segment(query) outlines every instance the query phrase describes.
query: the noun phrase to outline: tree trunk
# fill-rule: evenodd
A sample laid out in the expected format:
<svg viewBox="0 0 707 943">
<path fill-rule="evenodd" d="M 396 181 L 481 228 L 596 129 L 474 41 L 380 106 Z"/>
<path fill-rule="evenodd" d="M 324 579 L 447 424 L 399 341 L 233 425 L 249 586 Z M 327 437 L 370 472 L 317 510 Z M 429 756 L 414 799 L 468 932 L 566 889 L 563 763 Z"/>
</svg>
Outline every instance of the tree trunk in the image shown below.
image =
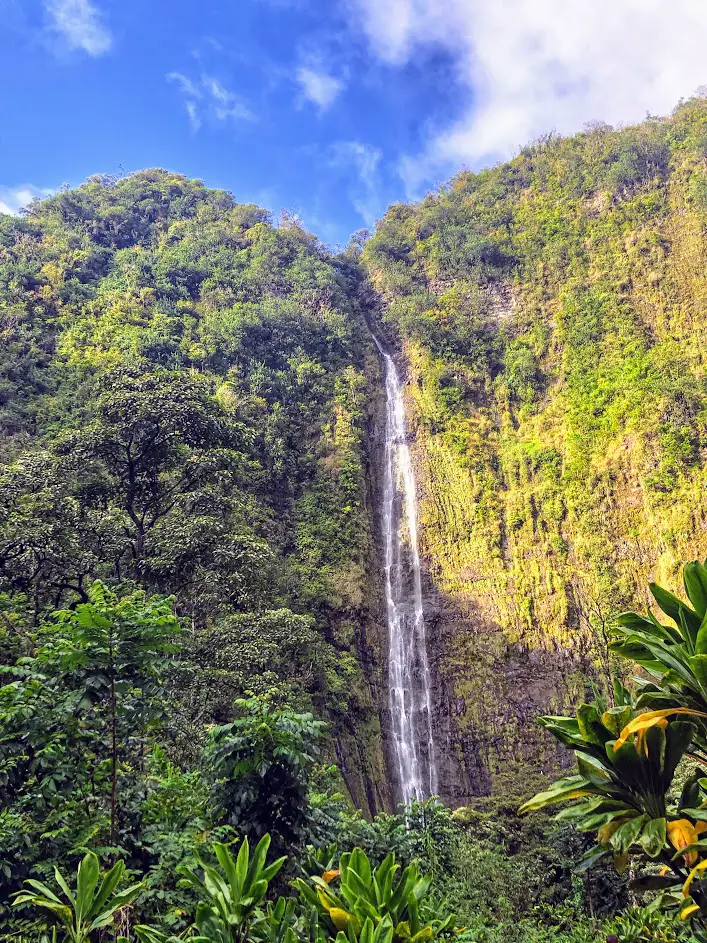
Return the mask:
<svg viewBox="0 0 707 943">
<path fill-rule="evenodd" d="M 111 791 L 110 814 L 110 828 L 111 844 L 115 846 L 117 839 L 117 823 L 116 819 L 117 801 L 117 706 L 116 701 L 115 678 L 114 670 L 111 667 L 111 739 L 112 743 L 111 770 Z M 111 647 L 111 659 L 112 657 L 112 645 Z"/>
</svg>

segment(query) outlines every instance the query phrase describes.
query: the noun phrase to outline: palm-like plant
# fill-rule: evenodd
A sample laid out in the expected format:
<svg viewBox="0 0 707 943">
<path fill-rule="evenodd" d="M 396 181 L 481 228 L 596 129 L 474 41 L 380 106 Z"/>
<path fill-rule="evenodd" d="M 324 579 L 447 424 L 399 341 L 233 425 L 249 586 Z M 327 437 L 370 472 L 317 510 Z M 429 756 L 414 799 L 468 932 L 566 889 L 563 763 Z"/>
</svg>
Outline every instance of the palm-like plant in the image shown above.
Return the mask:
<svg viewBox="0 0 707 943">
<path fill-rule="evenodd" d="M 392 851 L 377 869 L 373 869 L 367 855 L 359 848 L 350 853 L 341 854 L 339 869 L 327 871 L 322 877 L 314 876 L 309 882 L 299 879 L 293 883 L 299 889 L 302 901 L 310 905 L 318 916 L 320 929 L 324 931 L 323 935 L 340 943 L 345 939 L 352 943 L 389 943 L 407 941 L 427 943 L 453 927 L 454 919 L 453 914 L 442 920 L 435 919 L 428 899 L 432 879 L 421 875 L 415 862 L 410 865 L 397 877 L 399 866 Z"/>
<path fill-rule="evenodd" d="M 143 887 L 143 883 L 137 883 L 118 893 L 114 893 L 123 878 L 125 867 L 123 860 L 118 861 L 101 877 L 98 857 L 89 851 L 78 866 L 75 891 L 71 890 L 65 878 L 57 868 L 54 873 L 61 895 L 39 881 L 27 880 L 28 889 L 17 892 L 14 897 L 14 906 L 23 906 L 27 904 L 49 911 L 64 929 L 65 939 L 69 943 L 86 943 L 92 939 L 95 933 L 113 922 L 118 912 L 131 903 Z"/>
<path fill-rule="evenodd" d="M 263 921 L 259 923 L 256 929 L 257 939 L 263 943 L 295 943 L 302 938 L 302 919 L 297 907 L 297 901 L 293 898 L 287 898 L 279 897 L 276 902 L 269 902 L 267 906 Z"/>
<path fill-rule="evenodd" d="M 707 566 L 694 561 L 684 566 L 683 575 L 688 604 L 654 583 L 650 587 L 655 600 L 672 624 L 664 624 L 652 614 L 624 613 L 618 618 L 611 647 L 615 653 L 641 666 L 649 677 L 634 678 L 639 694 L 633 702 L 623 685 L 615 684 L 616 707 L 610 708 L 600 699 L 580 707 L 576 717 L 542 717 L 539 722 L 577 755 L 578 771 L 522 805 L 522 811 L 573 801 L 557 818 L 575 822 L 580 831 L 597 831 L 598 844 L 582 861 L 584 867 L 612 852 L 619 870 L 625 868 L 630 854 L 661 862 L 665 871 L 642 878 L 643 886 L 662 889 L 661 906 L 678 906 L 682 918 L 691 919 L 694 938 L 707 942 L 707 854 L 707 797 L 707 774 L 698 768 L 683 788 L 679 801 L 671 800 L 669 792 L 678 762 L 686 755 L 700 763 L 707 760 Z"/>
<path fill-rule="evenodd" d="M 243 840 L 236 859 L 226 845 L 217 842 L 212 846 L 222 871 L 201 862 L 202 877 L 189 868 L 182 866 L 178 869 L 199 892 L 202 898 L 197 906 L 195 922 L 199 935 L 214 943 L 241 943 L 249 938 L 255 925 L 264 918 L 261 907 L 266 895 L 270 881 L 276 876 L 287 858 L 283 857 L 266 866 L 266 859 L 271 837 L 266 834 L 258 843 L 251 857 L 248 839 Z"/>
<path fill-rule="evenodd" d="M 670 843 L 677 834 L 675 822 L 685 820 L 682 800 L 675 808 L 669 805 L 667 797 L 678 763 L 690 747 L 695 731 L 694 724 L 674 717 L 691 712 L 683 707 L 637 714 L 626 688 L 616 681 L 615 694 L 618 705 L 610 709 L 601 697 L 593 704 L 582 704 L 574 717 L 542 717 L 539 722 L 559 740 L 575 752 L 579 772 L 561 779 L 520 807 L 522 813 L 574 800 L 573 805 L 558 814 L 558 819 L 573 821 L 581 831 L 597 831 L 598 844 L 583 860 L 585 868 L 612 852 L 619 870 L 625 869 L 630 851 L 639 851 L 649 858 L 660 860 L 674 870 L 673 882 L 679 878 L 686 879 L 688 872 L 671 861 L 675 848 Z M 692 805 L 693 790 L 685 790 L 683 798 Z"/>
<path fill-rule="evenodd" d="M 707 566 L 694 560 L 683 567 L 683 582 L 690 605 L 658 585 L 651 584 L 650 589 L 660 609 L 675 625 L 663 624 L 651 613 L 644 615 L 629 611 L 618 617 L 611 648 L 617 654 L 641 666 L 650 678 L 635 678 L 639 691 L 637 707 L 663 708 L 678 707 L 694 710 L 695 727 L 693 751 L 701 761 L 707 762 L 707 626 Z"/>
</svg>

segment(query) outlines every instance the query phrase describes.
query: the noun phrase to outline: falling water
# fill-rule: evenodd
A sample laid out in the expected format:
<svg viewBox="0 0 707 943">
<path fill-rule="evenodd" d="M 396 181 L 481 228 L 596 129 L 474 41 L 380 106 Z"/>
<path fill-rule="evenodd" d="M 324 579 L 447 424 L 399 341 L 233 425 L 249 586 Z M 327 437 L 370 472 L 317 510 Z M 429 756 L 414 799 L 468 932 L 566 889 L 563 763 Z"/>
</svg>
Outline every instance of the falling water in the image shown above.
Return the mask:
<svg viewBox="0 0 707 943">
<path fill-rule="evenodd" d="M 427 653 L 417 533 L 417 514 L 415 484 L 407 439 L 403 395 L 395 363 L 375 336 L 374 340 L 384 361 L 386 398 L 386 417 L 384 459 L 383 527 L 385 587 L 389 641 L 389 701 L 393 742 L 403 802 L 407 805 L 412 799 L 421 800 L 437 793 L 437 785 L 431 719 L 431 681 Z"/>
</svg>

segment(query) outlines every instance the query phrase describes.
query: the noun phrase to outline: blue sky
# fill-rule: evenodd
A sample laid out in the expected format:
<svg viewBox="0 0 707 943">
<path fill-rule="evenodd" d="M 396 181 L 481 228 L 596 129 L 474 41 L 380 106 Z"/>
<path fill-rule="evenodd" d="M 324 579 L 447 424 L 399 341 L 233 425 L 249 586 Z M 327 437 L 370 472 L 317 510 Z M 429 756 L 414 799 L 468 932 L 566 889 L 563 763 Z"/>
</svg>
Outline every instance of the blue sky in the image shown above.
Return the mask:
<svg viewBox="0 0 707 943">
<path fill-rule="evenodd" d="M 590 5 L 569 0 L 121 0 L 0 0 L 0 210 L 15 211 L 30 195 L 46 193 L 65 183 L 78 184 L 89 174 L 162 166 L 231 190 L 238 199 L 293 212 L 328 244 L 344 243 L 353 231 L 373 224 L 390 202 L 419 196 L 463 166 L 479 167 L 509 155 L 530 138 L 553 129 L 569 133 L 598 118 L 617 124 L 664 112 L 707 81 L 703 52 L 707 38 L 707 3 L 693 0 L 596 0 Z"/>
</svg>

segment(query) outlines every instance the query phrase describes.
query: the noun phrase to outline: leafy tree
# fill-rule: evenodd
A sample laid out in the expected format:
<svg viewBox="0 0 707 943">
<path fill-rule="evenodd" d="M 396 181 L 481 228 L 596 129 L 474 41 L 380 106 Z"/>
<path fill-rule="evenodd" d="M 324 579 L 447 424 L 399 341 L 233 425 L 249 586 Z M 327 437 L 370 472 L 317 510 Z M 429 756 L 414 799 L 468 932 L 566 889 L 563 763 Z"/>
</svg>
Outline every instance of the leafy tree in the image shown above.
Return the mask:
<svg viewBox="0 0 707 943">
<path fill-rule="evenodd" d="M 315 688 L 322 657 L 318 649 L 319 640 L 312 618 L 295 614 L 289 609 L 268 610 L 260 612 L 240 613 L 221 619 L 216 625 L 207 627 L 187 641 L 183 660 L 173 674 L 173 685 L 180 690 L 180 701 L 184 706 L 189 727 L 200 727 L 211 722 L 223 723 L 233 718 L 235 701 L 249 693 L 268 696 L 282 703 L 307 703 L 307 692 Z"/>
<path fill-rule="evenodd" d="M 166 671 L 178 649 L 179 626 L 170 600 L 137 592 L 120 597 L 98 582 L 88 589 L 89 602 L 56 614 L 36 632 L 36 653 L 20 658 L 16 667 L 4 669 L 12 679 L 0 689 L 2 783 L 0 793 L 6 812 L 29 819 L 23 852 L 16 851 L 6 869 L 6 876 L 13 879 L 33 862 L 104 836 L 114 847 L 119 839 L 121 820 L 121 775 L 130 781 L 148 753 L 152 738 L 164 720 L 163 686 Z"/>
<path fill-rule="evenodd" d="M 84 429 L 66 434 L 57 449 L 75 464 L 94 463 L 107 474 L 109 497 L 125 514 L 123 526 L 129 549 L 130 566 L 127 572 L 138 581 L 149 568 L 148 557 L 158 575 L 168 550 L 163 545 L 166 534 L 184 527 L 184 517 L 201 525 L 204 517 L 215 525 L 219 515 L 228 514 L 229 504 L 217 483 L 227 482 L 234 488 L 253 468 L 243 450 L 249 446 L 246 428 L 228 417 L 209 394 L 208 384 L 166 371 L 137 373 L 124 370 L 108 374 L 101 382 L 103 391 L 97 402 L 95 419 Z M 193 565 L 182 549 L 181 556 L 172 551 L 172 567 L 183 572 L 193 570 Z M 182 544 L 193 544 L 189 531 L 179 535 Z M 117 578 L 121 576 L 121 560 L 117 560 Z"/>
<path fill-rule="evenodd" d="M 217 728 L 213 731 L 206 755 L 206 766 L 214 778 L 213 793 L 214 801 L 229 823 L 257 840 L 266 834 L 270 834 L 277 849 L 289 851 L 302 846 L 307 838 L 308 790 L 311 773 L 321 751 L 320 741 L 325 725 L 310 714 L 300 714 L 290 710 L 272 707 L 266 698 L 250 698 L 237 701 L 239 716 L 231 723 Z"/>
</svg>

